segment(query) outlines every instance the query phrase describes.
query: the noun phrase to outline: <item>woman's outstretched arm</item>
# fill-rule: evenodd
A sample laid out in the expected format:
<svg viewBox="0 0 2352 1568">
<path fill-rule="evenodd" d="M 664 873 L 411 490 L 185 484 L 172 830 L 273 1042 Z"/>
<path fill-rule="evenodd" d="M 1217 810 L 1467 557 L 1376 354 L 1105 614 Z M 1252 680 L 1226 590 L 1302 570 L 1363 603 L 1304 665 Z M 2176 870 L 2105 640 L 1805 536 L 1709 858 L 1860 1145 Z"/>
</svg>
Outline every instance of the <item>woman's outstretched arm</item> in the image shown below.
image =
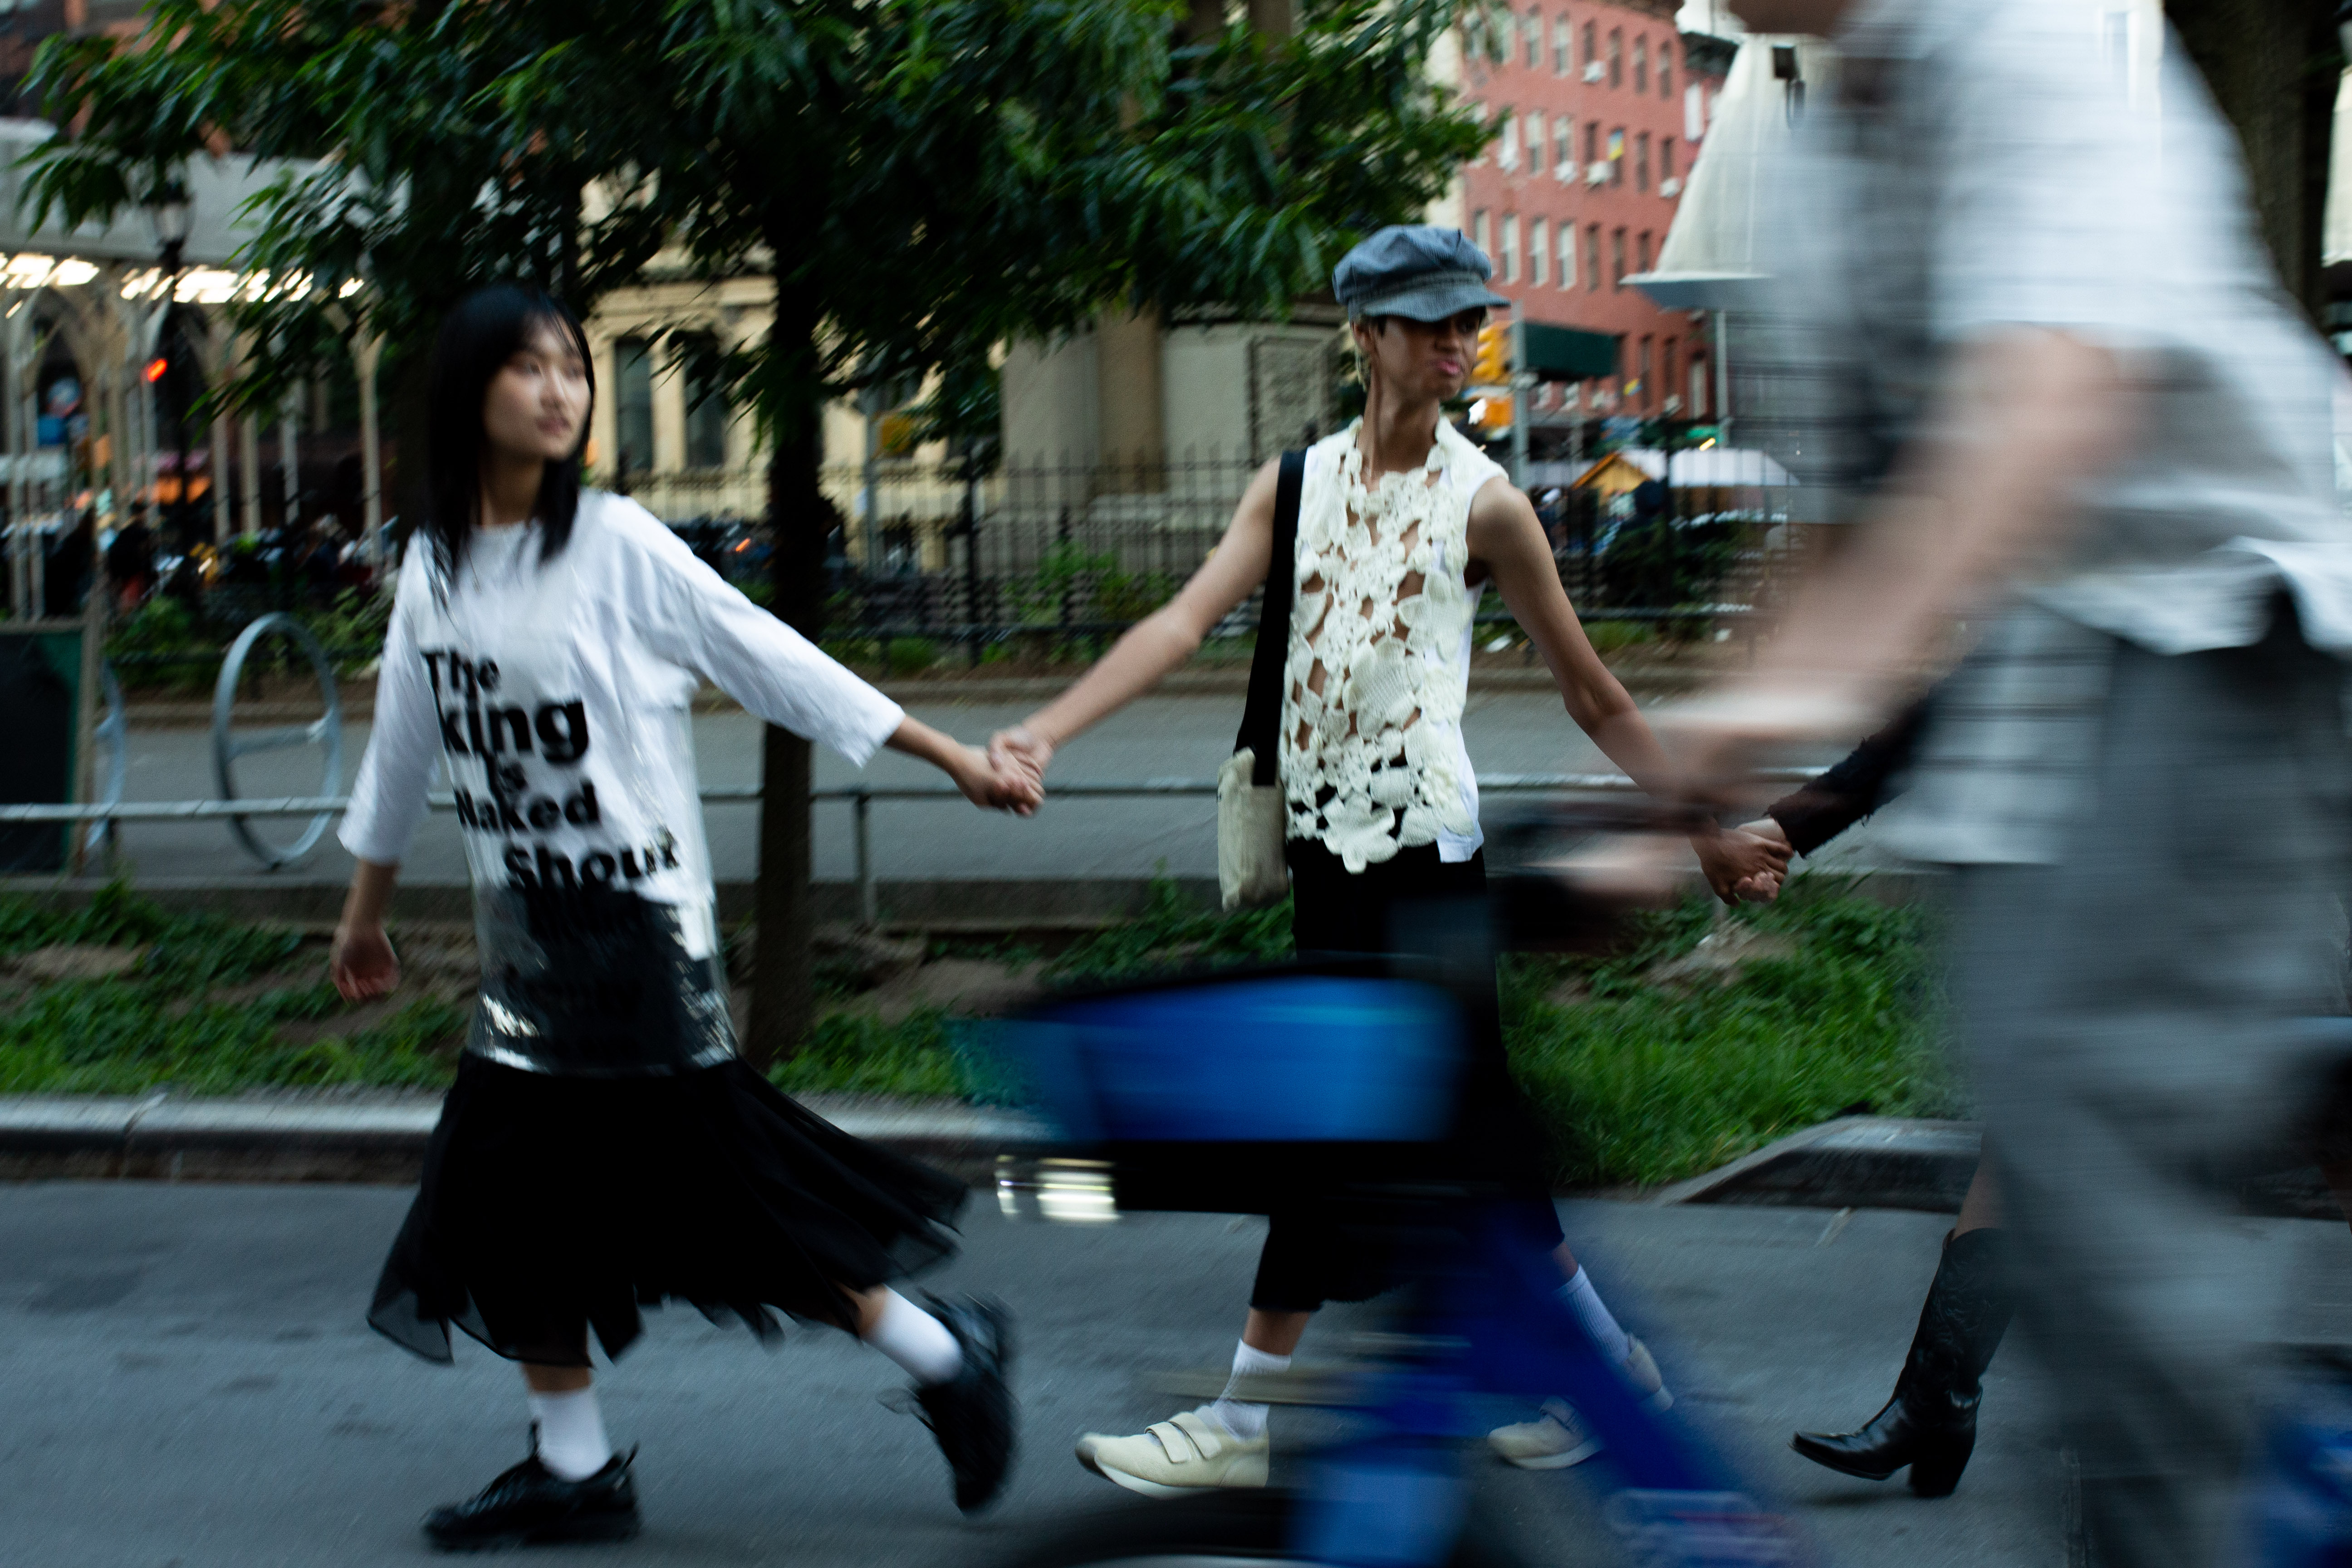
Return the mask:
<svg viewBox="0 0 2352 1568">
<path fill-rule="evenodd" d="M 1219 545 L 1171 602 L 1130 629 L 1070 689 L 1015 726 L 992 736 L 989 751 L 1001 763 L 1016 763 L 1041 778 L 1056 748 L 1147 691 L 1194 653 L 1210 630 L 1265 580 L 1271 558 L 1274 510 L 1279 460 L 1264 464 L 1249 484 Z"/>
<path fill-rule="evenodd" d="M 1609 758 L 1653 798 L 1671 802 L 1681 796 L 1679 773 L 1633 700 L 1593 649 L 1561 586 L 1553 557 L 1530 503 L 1522 492 L 1498 478 L 1488 481 L 1473 500 L 1468 542 L 1472 558 L 1486 565 L 1506 605 L 1543 657 L 1570 717 Z M 1726 902 L 1736 901 L 1741 884 L 1785 871 L 1788 847 L 1744 831 L 1715 831 L 1692 838 L 1711 887 Z"/>
</svg>

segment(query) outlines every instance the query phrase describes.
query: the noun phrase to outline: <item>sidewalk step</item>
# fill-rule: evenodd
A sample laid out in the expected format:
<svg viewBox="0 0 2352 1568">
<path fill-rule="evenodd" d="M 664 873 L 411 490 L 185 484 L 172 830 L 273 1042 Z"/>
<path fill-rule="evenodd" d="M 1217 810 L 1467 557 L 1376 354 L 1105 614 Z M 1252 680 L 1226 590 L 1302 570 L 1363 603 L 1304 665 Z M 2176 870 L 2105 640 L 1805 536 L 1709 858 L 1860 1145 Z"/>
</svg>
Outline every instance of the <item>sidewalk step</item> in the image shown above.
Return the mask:
<svg viewBox="0 0 2352 1568">
<path fill-rule="evenodd" d="M 1906 1209 L 1957 1214 L 1980 1156 L 1981 1134 L 1976 1122 L 1858 1116 L 1835 1119 L 1783 1138 L 1721 1168 L 1659 1190 L 1648 1201 L 1658 1205 L 1713 1204 L 1823 1208 Z M 2241 1184 L 2238 1200 L 2243 1213 L 2261 1217 L 2343 1220 L 2347 1217 L 2315 1167 L 2290 1167 Z"/>
<path fill-rule="evenodd" d="M 322 1182 L 401 1184 L 415 1181 L 441 1107 L 439 1094 L 381 1093 L 343 1099 L 0 1096 L 0 1180 L 92 1179 L 245 1182 Z M 813 1095 L 801 1102 L 845 1131 L 979 1182 L 991 1173 L 998 1151 L 1039 1141 L 1040 1125 L 1015 1112 L 961 1105 Z"/>
</svg>

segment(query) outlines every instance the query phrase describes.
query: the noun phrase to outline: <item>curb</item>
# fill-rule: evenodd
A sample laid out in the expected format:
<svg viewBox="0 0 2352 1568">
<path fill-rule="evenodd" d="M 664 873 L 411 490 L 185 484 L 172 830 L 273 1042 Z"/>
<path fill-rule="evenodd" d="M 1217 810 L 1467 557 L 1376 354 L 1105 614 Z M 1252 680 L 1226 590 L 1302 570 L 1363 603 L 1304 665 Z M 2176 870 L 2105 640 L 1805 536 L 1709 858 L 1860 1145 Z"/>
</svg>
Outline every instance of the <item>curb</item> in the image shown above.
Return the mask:
<svg viewBox="0 0 2352 1568">
<path fill-rule="evenodd" d="M 441 1108 L 439 1094 L 405 1094 L 338 1103 L 313 1100 L 176 1100 L 161 1094 L 143 1097 L 0 1096 L 0 1180 L 124 1180 L 405 1184 L 415 1182 Z M 990 1178 L 999 1152 L 1042 1141 L 1044 1127 L 1021 1114 L 988 1108 L 815 1095 L 799 1102 L 844 1131 L 949 1171 L 977 1184 Z"/>
<path fill-rule="evenodd" d="M 1841 1117 L 1790 1135 L 1714 1171 L 1665 1187 L 1647 1200 L 1656 1205 L 1734 1204 L 1760 1206 L 1862 1207 L 1958 1212 L 1979 1159 L 1981 1135 L 1975 1123 L 1870 1116 Z"/>
<path fill-rule="evenodd" d="M 1656 1191 L 1646 1201 L 1659 1205 L 1707 1204 L 1823 1208 L 1880 1208 L 1958 1213 L 1982 1150 L 1980 1128 L 1973 1122 L 1859 1116 L 1835 1119 L 1790 1135 L 1718 1169 Z M 2347 1216 L 2315 1166 L 2278 1171 L 2241 1184 L 2238 1207 L 2246 1216 L 2344 1221 Z"/>
</svg>

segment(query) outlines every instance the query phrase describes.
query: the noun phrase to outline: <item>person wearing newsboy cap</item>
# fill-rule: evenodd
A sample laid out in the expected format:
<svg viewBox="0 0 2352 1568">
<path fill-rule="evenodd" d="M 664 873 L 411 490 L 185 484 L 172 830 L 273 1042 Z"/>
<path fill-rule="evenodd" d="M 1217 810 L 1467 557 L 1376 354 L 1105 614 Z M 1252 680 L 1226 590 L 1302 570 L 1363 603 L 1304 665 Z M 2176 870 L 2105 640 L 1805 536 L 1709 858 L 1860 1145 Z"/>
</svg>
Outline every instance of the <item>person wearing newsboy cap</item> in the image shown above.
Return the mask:
<svg viewBox="0 0 2352 1568">
<path fill-rule="evenodd" d="M 1595 654 L 1564 594 L 1547 541 L 1527 496 L 1442 414 L 1465 385 L 1477 332 L 1495 306 L 1491 261 L 1456 229 L 1403 225 L 1381 229 L 1346 254 L 1332 277 L 1364 373 L 1365 413 L 1343 429 L 1255 473 L 1220 545 L 1171 603 L 1133 628 L 1070 689 L 991 742 L 998 759 L 1044 774 L 1059 746 L 1152 688 L 1269 576 L 1285 462 L 1297 466 L 1293 590 L 1287 624 L 1260 628 L 1287 640 L 1277 750 L 1296 941 L 1302 953 L 1379 953 L 1388 945 L 1393 910 L 1480 896 L 1485 877 L 1475 784 L 1461 731 L 1475 605 L 1490 583 L 1544 656 L 1572 720 L 1629 775 L 1660 798 L 1673 798 L 1679 783 L 1633 702 Z M 1327 1300 L 1363 1300 L 1387 1285 L 1383 1265 L 1349 1240 L 1332 1203 L 1297 1193 L 1264 1194 L 1270 1225 L 1226 1395 L 1129 1436 L 1087 1435 L 1077 1458 L 1103 1478 L 1145 1495 L 1266 1484 L 1267 1406 L 1236 1396 L 1240 1378 L 1283 1371 L 1312 1315 Z M 1667 1397 L 1650 1355 L 1618 1326 L 1563 1241 L 1549 1194 L 1538 1133 L 1511 1085 L 1491 1008 L 1474 1039 L 1461 1110 L 1517 1197 L 1530 1245 L 1556 1250 L 1569 1303 L 1639 1390 L 1662 1404 Z M 1496 1446 L 1516 1463 L 1558 1468 L 1598 1451 L 1563 1404 L 1538 1420 L 1497 1433 Z M 1786 848 L 1738 832 L 1710 832 L 1694 841 L 1712 885 L 1725 898 L 1743 878 L 1785 868 Z"/>
</svg>

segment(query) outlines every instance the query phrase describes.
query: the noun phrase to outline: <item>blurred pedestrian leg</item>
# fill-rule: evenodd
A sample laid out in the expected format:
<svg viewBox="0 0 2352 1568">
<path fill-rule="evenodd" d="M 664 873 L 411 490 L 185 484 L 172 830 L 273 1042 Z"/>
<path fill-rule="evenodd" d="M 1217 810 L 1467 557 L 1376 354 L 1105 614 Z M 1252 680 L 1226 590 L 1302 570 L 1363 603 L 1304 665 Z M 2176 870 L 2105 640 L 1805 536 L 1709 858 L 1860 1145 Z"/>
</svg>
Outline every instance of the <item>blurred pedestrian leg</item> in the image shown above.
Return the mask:
<svg viewBox="0 0 2352 1568">
<path fill-rule="evenodd" d="M 2017 1249 L 2020 1327 L 2043 1352 L 2081 1466 L 2085 1523 L 2107 1568 L 2228 1562 L 2242 1473 L 2264 1415 L 2265 1370 L 2286 1279 L 2258 1265 L 2235 1202 L 2238 1178 L 2302 1163 L 2298 1136 L 2317 1096 L 2290 1022 L 2342 1012 L 2347 765 L 2339 662 L 2309 648 L 2284 598 L 2267 638 L 2252 647 L 2168 656 L 2115 641 L 2084 810 L 2051 864 L 1969 866 L 1961 872 L 1955 997 Z"/>
</svg>

